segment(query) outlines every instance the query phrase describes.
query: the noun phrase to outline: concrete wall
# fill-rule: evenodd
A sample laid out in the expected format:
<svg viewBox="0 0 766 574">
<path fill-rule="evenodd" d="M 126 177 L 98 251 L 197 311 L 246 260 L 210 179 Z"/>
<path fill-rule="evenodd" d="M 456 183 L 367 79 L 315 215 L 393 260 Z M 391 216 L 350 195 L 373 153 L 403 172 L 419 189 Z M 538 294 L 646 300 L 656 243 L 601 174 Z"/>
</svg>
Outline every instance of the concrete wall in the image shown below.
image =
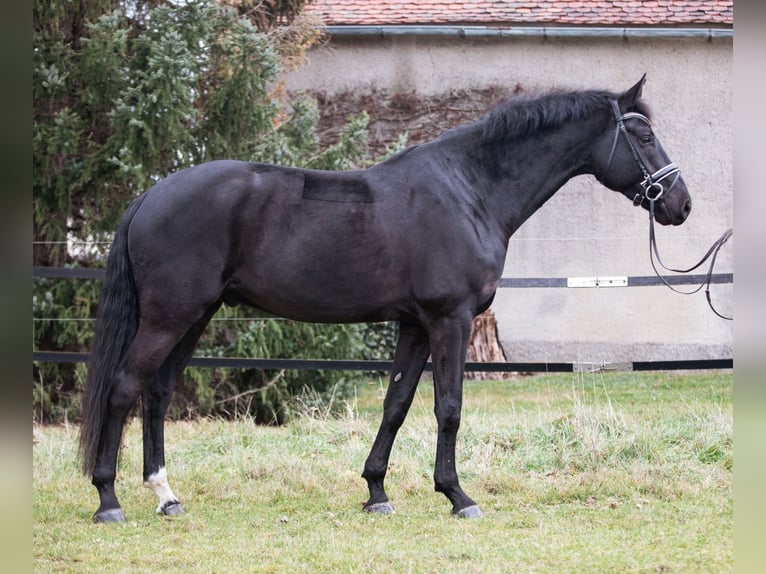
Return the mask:
<svg viewBox="0 0 766 574">
<path fill-rule="evenodd" d="M 733 224 L 732 39 L 585 39 L 418 37 L 379 38 L 335 38 L 328 47 L 310 53 L 310 65 L 284 78 L 290 91 L 356 92 L 375 89 L 409 91 L 429 96 L 492 85 L 544 89 L 552 87 L 626 89 L 647 73 L 644 97 L 653 110 L 654 128 L 671 158 L 680 166 L 694 202 L 692 214 L 682 227 L 658 228 L 658 241 L 665 263 L 682 268 L 695 262 L 715 239 Z M 693 296 L 678 295 L 663 287 L 585 289 L 499 289 L 494 305 L 501 340 L 510 361 L 609 361 L 726 358 L 733 356 L 733 323 L 717 318 L 708 308 L 703 291 Z M 504 277 L 652 276 L 648 250 L 648 215 L 620 195 L 605 189 L 588 175 L 571 180 L 511 238 Z M 713 300 L 724 313 L 732 313 L 732 285 L 716 285 L 712 288 Z M 733 238 L 720 253 L 716 272 L 733 272 Z"/>
</svg>

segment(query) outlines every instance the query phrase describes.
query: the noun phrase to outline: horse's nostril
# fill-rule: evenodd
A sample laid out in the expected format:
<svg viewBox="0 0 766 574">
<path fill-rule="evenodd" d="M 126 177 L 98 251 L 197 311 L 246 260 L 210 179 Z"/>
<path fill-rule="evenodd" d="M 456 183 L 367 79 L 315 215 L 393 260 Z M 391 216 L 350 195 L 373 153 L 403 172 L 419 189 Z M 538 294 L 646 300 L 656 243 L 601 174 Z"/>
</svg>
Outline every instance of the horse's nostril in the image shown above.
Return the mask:
<svg viewBox="0 0 766 574">
<path fill-rule="evenodd" d="M 684 203 L 682 207 L 682 212 L 684 219 L 686 219 L 690 213 L 692 208 L 691 201 L 690 199 L 687 199 Z"/>
</svg>

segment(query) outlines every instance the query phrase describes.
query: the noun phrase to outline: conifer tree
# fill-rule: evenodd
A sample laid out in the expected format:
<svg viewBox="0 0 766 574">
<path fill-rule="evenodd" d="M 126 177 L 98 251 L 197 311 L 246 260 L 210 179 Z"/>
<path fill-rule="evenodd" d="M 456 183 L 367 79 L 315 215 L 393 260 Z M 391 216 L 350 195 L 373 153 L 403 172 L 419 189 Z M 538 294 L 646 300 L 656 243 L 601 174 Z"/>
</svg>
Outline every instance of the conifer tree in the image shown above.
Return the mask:
<svg viewBox="0 0 766 574">
<path fill-rule="evenodd" d="M 114 230 L 127 203 L 159 179 L 178 169 L 209 160 L 225 158 L 335 169 L 349 168 L 363 159 L 367 119 L 365 113 L 350 119 L 337 145 L 320 151 L 315 133 L 317 107 L 311 98 L 288 99 L 279 81 L 282 67 L 299 65 L 306 49 L 319 39 L 318 27 L 300 16 L 305 0 L 74 0 L 62 1 L 33 0 L 33 202 L 34 266 L 102 266 Z M 248 356 L 322 356 L 347 357 L 363 348 L 362 327 L 285 324 L 274 321 L 243 321 L 236 317 L 253 316 L 250 310 L 226 310 L 225 320 L 202 341 L 201 348 L 209 354 L 239 353 Z M 284 420 L 287 401 L 305 385 L 330 394 L 343 380 L 339 373 L 289 374 L 194 370 L 179 386 L 175 411 L 215 412 L 231 413 L 239 408 L 226 398 L 270 382 L 260 394 L 249 395 L 245 410 L 264 420 Z M 36 279 L 33 292 L 34 342 L 35 349 L 87 351 L 100 284 L 94 281 Z M 37 364 L 34 371 L 33 391 L 35 414 L 48 421 L 65 415 L 76 418 L 83 366 Z"/>
</svg>

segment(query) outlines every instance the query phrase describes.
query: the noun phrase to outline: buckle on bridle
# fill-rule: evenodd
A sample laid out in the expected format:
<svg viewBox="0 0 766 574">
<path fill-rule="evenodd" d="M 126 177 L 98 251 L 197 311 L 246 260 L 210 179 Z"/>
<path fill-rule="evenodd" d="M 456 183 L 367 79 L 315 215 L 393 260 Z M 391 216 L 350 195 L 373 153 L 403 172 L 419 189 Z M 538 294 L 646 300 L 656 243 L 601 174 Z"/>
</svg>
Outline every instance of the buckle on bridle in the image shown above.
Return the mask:
<svg viewBox="0 0 766 574">
<path fill-rule="evenodd" d="M 664 192 L 664 188 L 660 182 L 654 181 L 650 181 L 648 182 L 644 182 L 645 195 L 646 199 L 651 201 L 658 200 L 662 196 Z M 657 189 L 656 195 L 652 196 L 651 193 L 652 189 Z"/>
<path fill-rule="evenodd" d="M 637 193 L 633 199 L 633 205 L 637 207 L 641 206 L 645 198 L 651 203 L 661 198 L 665 192 L 663 185 L 658 181 L 654 181 L 652 176 L 648 176 L 641 182 L 641 186 L 644 190 L 644 194 Z M 652 194 L 652 190 L 656 190 L 656 194 Z"/>
</svg>

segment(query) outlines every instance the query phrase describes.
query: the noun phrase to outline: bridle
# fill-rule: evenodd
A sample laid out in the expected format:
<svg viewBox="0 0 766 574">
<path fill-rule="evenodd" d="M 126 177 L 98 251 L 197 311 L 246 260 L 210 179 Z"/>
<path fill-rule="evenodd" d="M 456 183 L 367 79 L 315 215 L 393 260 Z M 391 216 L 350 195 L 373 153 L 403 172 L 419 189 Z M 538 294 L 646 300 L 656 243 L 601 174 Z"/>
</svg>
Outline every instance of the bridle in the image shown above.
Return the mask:
<svg viewBox="0 0 766 574">
<path fill-rule="evenodd" d="M 649 119 L 642 114 L 635 112 L 622 113 L 616 100 L 610 100 L 615 120 L 617 125 L 614 136 L 607 165 L 601 177 L 602 182 L 609 170 L 621 134 L 623 134 L 633 158 L 640 168 L 643 179 L 639 182 L 644 194 L 637 193 L 633 199 L 633 206 L 641 206 L 645 200 L 649 200 L 649 213 L 650 229 L 649 233 L 650 249 L 650 259 L 653 270 L 663 283 L 674 292 L 689 295 L 697 293 L 704 285 L 707 302 L 711 309 L 718 317 L 731 321 L 732 317 L 725 316 L 715 309 L 711 301 L 710 288 L 714 267 L 718 252 L 733 234 L 733 228 L 728 229 L 720 238 L 716 240 L 700 261 L 687 269 L 678 269 L 666 266 L 662 261 L 657 248 L 654 225 L 655 213 L 655 202 L 664 195 L 670 193 L 680 177 L 680 169 L 672 161 L 652 174 L 624 126 L 627 119 L 637 119 L 650 126 Z M 695 270 L 711 257 L 709 268 L 701 284 L 689 292 L 680 290 L 669 283 L 660 273 L 655 263 L 655 259 L 663 269 L 676 273 L 689 273 Z M 666 191 L 662 182 L 671 176 L 675 176 Z"/>
<path fill-rule="evenodd" d="M 616 100 L 610 101 L 617 126 L 615 132 L 606 168 L 602 175 L 602 181 L 608 172 L 621 134 L 624 135 L 630 151 L 633 158 L 641 170 L 643 178 L 640 183 L 644 195 L 637 193 L 633 199 L 634 206 L 640 206 L 645 199 L 651 202 L 659 199 L 666 193 L 670 193 L 680 176 L 680 169 L 673 161 L 651 174 L 642 157 L 627 131 L 625 121 L 629 119 L 637 119 L 644 122 L 647 126 L 651 126 L 649 119 L 642 114 L 635 112 L 622 113 Z M 663 185 L 662 181 L 675 175 L 666 192 Z"/>
</svg>

